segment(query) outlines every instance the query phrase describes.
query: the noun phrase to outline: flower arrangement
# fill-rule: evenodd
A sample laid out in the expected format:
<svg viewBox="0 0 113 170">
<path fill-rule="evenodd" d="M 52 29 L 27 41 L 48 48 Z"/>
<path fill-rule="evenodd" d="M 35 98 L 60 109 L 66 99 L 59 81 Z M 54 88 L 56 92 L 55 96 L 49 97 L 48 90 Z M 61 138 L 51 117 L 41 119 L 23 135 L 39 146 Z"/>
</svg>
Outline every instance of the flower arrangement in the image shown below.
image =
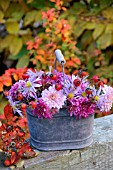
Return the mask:
<svg viewBox="0 0 113 170">
<path fill-rule="evenodd" d="M 78 73 L 78 75 L 74 75 L 70 76 L 56 70 L 52 70 L 52 67 L 50 67 L 48 72 L 40 71 L 33 71 L 29 69 L 23 79 L 20 80 L 13 85 L 9 91 L 7 97 L 11 106 L 12 106 L 14 113 L 17 113 L 22 116 L 22 111 L 28 107 L 32 110 L 33 115 L 35 115 L 39 118 L 46 118 L 50 119 L 52 118 L 54 114 L 58 113 L 61 108 L 65 107 L 70 115 L 70 116 L 74 116 L 77 118 L 85 118 L 89 116 L 90 114 L 94 114 L 96 109 L 97 109 L 103 112 L 104 111 L 108 111 L 111 109 L 113 101 L 113 89 L 112 87 L 105 84 L 100 80 L 98 76 L 94 75 L 89 81 L 88 77 L 87 72 L 80 70 Z"/>
</svg>

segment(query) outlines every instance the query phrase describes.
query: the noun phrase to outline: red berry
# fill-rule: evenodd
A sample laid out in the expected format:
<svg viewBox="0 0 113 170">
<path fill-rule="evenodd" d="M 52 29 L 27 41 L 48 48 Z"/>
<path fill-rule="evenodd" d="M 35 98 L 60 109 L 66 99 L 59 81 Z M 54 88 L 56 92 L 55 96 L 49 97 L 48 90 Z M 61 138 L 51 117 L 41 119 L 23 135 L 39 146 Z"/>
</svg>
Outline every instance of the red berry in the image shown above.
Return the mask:
<svg viewBox="0 0 113 170">
<path fill-rule="evenodd" d="M 23 79 L 28 79 L 29 77 L 29 75 L 25 74 L 22 75 Z"/>
<path fill-rule="evenodd" d="M 103 86 L 104 85 L 103 81 L 99 81 L 98 83 L 98 87 Z"/>
<path fill-rule="evenodd" d="M 8 159 L 7 158 L 4 162 L 5 167 L 6 166 L 10 166 L 11 165 L 11 161 Z"/>
<path fill-rule="evenodd" d="M 95 74 L 92 78 L 92 79 L 95 83 L 99 81 L 99 77 L 96 75 Z"/>
<path fill-rule="evenodd" d="M 29 147 L 28 151 L 32 151 L 34 149 L 30 148 Z"/>
<path fill-rule="evenodd" d="M 26 109 L 26 104 L 22 103 L 21 107 L 22 109 Z"/>
<path fill-rule="evenodd" d="M 17 142 L 15 148 L 16 146 L 16 149 L 20 148 L 20 144 L 21 143 Z"/>
<path fill-rule="evenodd" d="M 87 72 L 83 71 L 81 74 L 82 78 L 84 76 L 86 76 L 89 74 Z"/>
<path fill-rule="evenodd" d="M 20 92 L 18 95 L 18 100 L 22 100 L 23 98 L 23 96 Z"/>
<path fill-rule="evenodd" d="M 57 80 L 57 75 L 55 74 L 51 74 L 50 76 L 52 80 Z"/>
<path fill-rule="evenodd" d="M 38 104 L 34 101 L 31 101 L 30 104 L 33 109 L 35 109 L 37 105 Z"/>
<path fill-rule="evenodd" d="M 79 86 L 81 83 L 82 82 L 78 79 L 75 79 L 73 82 L 75 86 Z"/>
<path fill-rule="evenodd" d="M 21 137 L 23 137 L 25 135 L 24 132 L 18 132 L 18 136 Z"/>
<path fill-rule="evenodd" d="M 62 89 L 62 85 L 60 84 L 56 84 L 55 87 L 56 90 L 58 91 Z"/>
<path fill-rule="evenodd" d="M 90 89 L 86 89 L 86 94 L 89 94 L 87 95 L 92 94 L 92 90 Z"/>
</svg>

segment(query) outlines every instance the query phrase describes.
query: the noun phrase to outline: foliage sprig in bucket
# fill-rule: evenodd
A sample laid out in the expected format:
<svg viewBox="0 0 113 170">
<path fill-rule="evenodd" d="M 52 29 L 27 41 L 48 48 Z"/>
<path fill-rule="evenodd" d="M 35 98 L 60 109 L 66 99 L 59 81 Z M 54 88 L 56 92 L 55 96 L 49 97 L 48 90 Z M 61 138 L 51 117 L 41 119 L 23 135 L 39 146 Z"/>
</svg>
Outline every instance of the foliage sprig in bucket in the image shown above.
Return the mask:
<svg viewBox="0 0 113 170">
<path fill-rule="evenodd" d="M 106 111 L 106 112 L 110 110 L 112 106 L 113 102 L 113 88 L 105 84 L 100 80 L 98 76 L 93 76 L 89 81 L 88 76 L 85 71 L 79 71 L 78 75 L 74 75 L 70 76 L 65 74 L 64 71 L 65 60 L 60 50 L 55 51 L 56 58 L 62 66 L 62 72 L 58 72 L 55 68 L 54 70 L 50 67 L 49 71 L 45 73 L 44 71 L 36 71 L 28 70 L 23 80 L 20 80 L 13 85 L 9 91 L 8 100 L 13 109 L 14 113 L 18 113 L 22 117 L 22 109 L 27 108 L 28 128 L 29 126 L 31 144 L 36 148 L 40 150 L 55 150 L 74 149 L 78 149 L 83 148 L 88 146 L 92 143 L 93 139 L 92 135 L 93 127 L 93 122 L 95 110 Z"/>
</svg>

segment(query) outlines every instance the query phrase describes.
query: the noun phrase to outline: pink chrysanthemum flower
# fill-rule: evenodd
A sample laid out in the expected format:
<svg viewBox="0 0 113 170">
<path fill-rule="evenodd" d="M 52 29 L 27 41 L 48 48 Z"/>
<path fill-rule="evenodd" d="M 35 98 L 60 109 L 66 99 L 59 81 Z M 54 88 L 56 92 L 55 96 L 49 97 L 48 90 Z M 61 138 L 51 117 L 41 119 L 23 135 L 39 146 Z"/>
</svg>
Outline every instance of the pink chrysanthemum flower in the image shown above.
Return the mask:
<svg viewBox="0 0 113 170">
<path fill-rule="evenodd" d="M 33 114 L 38 116 L 38 118 L 48 118 L 48 119 L 52 118 L 52 113 L 50 112 L 50 108 L 46 105 L 42 99 L 39 99 L 37 103 L 37 105 L 35 109 L 33 110 Z"/>
<path fill-rule="evenodd" d="M 81 98 L 76 99 L 78 98 L 72 98 L 72 99 L 67 102 L 69 102 L 67 108 L 67 109 L 70 114 L 70 116 L 74 116 L 73 115 L 77 118 L 85 118 L 92 114 L 94 114 L 95 107 L 95 103 L 91 103 L 88 99 L 84 97 L 79 97 Z"/>
<path fill-rule="evenodd" d="M 63 90 L 59 90 L 59 91 L 56 90 L 54 85 L 52 86 L 50 86 L 48 90 L 46 88 L 42 93 L 42 97 L 43 101 L 47 104 L 47 107 L 48 105 L 50 109 L 52 108 L 56 108 L 59 109 L 63 107 L 61 106 L 63 106 L 66 99 L 66 97 L 63 93 Z"/>
</svg>

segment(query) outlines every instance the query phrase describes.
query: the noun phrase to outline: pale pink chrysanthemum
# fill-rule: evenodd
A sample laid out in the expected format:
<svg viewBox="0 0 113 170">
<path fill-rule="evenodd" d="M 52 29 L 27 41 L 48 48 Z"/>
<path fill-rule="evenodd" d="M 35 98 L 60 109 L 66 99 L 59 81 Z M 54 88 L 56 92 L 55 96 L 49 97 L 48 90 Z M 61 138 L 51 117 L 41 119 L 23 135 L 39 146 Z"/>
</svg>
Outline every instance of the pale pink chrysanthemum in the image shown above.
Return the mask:
<svg viewBox="0 0 113 170">
<path fill-rule="evenodd" d="M 52 86 L 50 86 L 49 89 L 45 89 L 42 93 L 42 97 L 43 101 L 47 104 L 47 107 L 48 105 L 50 109 L 52 108 L 56 108 L 59 109 L 63 107 L 61 106 L 63 106 L 66 99 L 66 97 L 63 93 L 63 90 L 59 90 L 59 91 L 56 90 L 54 85 Z"/>
<path fill-rule="evenodd" d="M 113 103 L 113 88 L 110 86 L 104 85 L 104 87 L 102 89 L 105 94 L 105 98 Z"/>
<path fill-rule="evenodd" d="M 103 112 L 104 111 L 108 112 L 112 107 L 113 101 L 113 88 L 109 86 L 105 85 L 104 85 L 103 89 L 102 87 L 103 94 L 100 96 L 98 102 L 97 100 L 97 105 L 101 112 L 102 111 Z"/>
</svg>

